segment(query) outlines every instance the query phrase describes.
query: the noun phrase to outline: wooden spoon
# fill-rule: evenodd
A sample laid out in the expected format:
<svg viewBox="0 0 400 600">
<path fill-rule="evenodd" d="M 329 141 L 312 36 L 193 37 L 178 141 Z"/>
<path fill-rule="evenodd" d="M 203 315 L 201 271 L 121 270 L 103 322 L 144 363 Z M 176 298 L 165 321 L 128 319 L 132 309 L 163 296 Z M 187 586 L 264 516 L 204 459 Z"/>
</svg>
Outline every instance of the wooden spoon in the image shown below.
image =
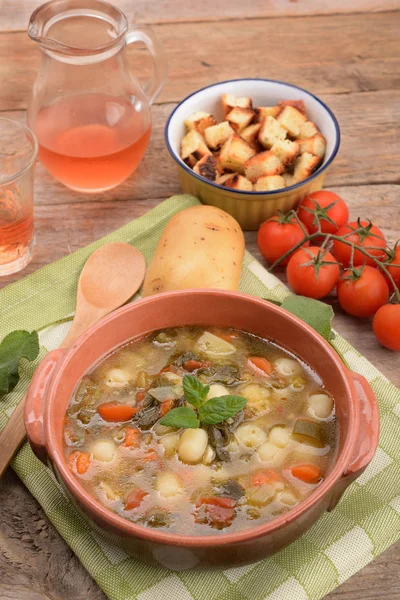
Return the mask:
<svg viewBox="0 0 400 600">
<path fill-rule="evenodd" d="M 78 284 L 76 310 L 72 325 L 64 341 L 60 344 L 60 348 L 69 348 L 82 333 L 90 326 L 122 305 L 137 292 L 143 282 L 146 270 L 145 260 L 141 252 L 128 244 L 120 242 L 113 242 L 98 248 L 88 259 L 81 273 Z M 0 434 L 0 478 L 26 436 L 23 417 L 25 397 L 23 397 L 13 412 L 5 427 Z"/>
</svg>

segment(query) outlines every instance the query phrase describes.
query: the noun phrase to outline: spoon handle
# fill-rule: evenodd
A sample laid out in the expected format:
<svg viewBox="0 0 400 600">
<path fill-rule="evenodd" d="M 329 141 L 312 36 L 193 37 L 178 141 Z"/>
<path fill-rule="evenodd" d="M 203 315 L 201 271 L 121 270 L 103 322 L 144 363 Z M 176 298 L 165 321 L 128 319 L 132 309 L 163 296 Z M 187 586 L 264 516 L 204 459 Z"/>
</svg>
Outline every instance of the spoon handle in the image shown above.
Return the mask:
<svg viewBox="0 0 400 600">
<path fill-rule="evenodd" d="M 26 433 L 24 423 L 24 415 L 25 395 L 23 397 L 15 408 L 6 425 L 0 434 L 0 478 L 1 478 L 5 470 L 25 439 Z"/>
</svg>

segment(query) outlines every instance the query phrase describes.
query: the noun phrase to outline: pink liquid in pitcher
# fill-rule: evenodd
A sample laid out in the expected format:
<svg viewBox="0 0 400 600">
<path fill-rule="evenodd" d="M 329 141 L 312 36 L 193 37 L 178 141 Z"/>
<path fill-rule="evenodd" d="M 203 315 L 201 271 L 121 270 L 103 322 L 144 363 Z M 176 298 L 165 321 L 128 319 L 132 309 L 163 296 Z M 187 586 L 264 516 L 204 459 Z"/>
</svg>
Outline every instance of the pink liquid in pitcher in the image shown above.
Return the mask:
<svg viewBox="0 0 400 600">
<path fill-rule="evenodd" d="M 147 118 L 124 99 L 103 94 L 88 94 L 68 98 L 41 109 L 37 117 L 34 129 L 39 142 L 39 159 L 54 177 L 72 189 L 83 192 L 104 191 L 112 188 L 121 183 L 136 169 L 144 154 L 150 138 L 151 127 Z"/>
</svg>

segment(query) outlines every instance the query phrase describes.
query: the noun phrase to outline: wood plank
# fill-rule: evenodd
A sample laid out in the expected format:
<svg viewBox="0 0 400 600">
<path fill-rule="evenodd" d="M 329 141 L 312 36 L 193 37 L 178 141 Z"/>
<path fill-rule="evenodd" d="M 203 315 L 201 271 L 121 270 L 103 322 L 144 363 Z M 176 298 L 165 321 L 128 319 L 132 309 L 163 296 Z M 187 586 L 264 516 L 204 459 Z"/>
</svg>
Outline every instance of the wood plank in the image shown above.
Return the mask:
<svg viewBox="0 0 400 600">
<path fill-rule="evenodd" d="M 326 95 L 320 96 L 334 111 L 340 123 L 342 132 L 342 142 L 340 151 L 327 176 L 326 187 L 338 185 L 358 185 L 368 183 L 398 182 L 400 167 L 400 132 L 398 118 L 400 111 L 400 92 L 372 92 L 366 93 L 343 95 Z M 71 202 L 81 202 L 84 197 L 87 202 L 139 198 L 163 198 L 180 191 L 175 164 L 169 155 L 164 142 L 164 124 L 174 105 L 166 104 L 153 106 L 153 131 L 151 141 L 144 159 L 135 174 L 117 189 L 101 194 L 86 196 L 72 191 L 55 181 L 39 163 L 38 165 L 35 186 L 35 204 L 63 204 Z M 3 115 L 24 122 L 25 114 L 21 111 L 9 111 Z"/>
<path fill-rule="evenodd" d="M 317 94 L 335 94 L 373 90 L 400 88 L 400 54 L 398 50 L 398 36 L 400 12 L 388 13 L 339 15 L 329 17 L 315 17 L 264 19 L 244 21 L 219 21 L 217 27 L 211 27 L 208 22 L 190 23 L 185 25 L 169 24 L 155 26 L 156 32 L 164 44 L 169 59 L 169 78 L 159 101 L 179 101 L 192 91 L 215 82 L 227 79 L 254 76 L 289 81 L 306 88 Z M 39 62 L 39 51 L 24 32 L 0 33 L 0 110 L 14 110 L 26 107 Z M 150 65 L 142 48 L 129 48 L 129 55 L 136 74 L 148 77 Z M 385 60 L 382 60 L 382 45 L 385 45 Z"/>
<path fill-rule="evenodd" d="M 272 17 L 318 15 L 328 15 L 342 13 L 373 13 L 393 10 L 398 8 L 397 0 L 383 0 L 378 3 L 374 0 L 354 0 L 350 3 L 346 0 L 303 0 L 299 2 L 295 0 L 252 0 L 251 7 L 251 12 L 247 11 L 241 0 L 231 0 L 227 2 L 216 2 L 212 0 L 204 0 L 200 2 L 188 2 L 183 5 L 175 0 L 137 0 L 133 3 L 129 0 L 113 0 L 113 4 L 119 7 L 126 15 L 130 23 L 136 22 L 159 23 L 198 21 L 213 21 L 223 19 Z M 1 28 L 5 30 L 20 30 L 25 28 L 34 9 L 43 4 L 43 0 L 3 0 L 0 10 L 0 16 Z"/>
<path fill-rule="evenodd" d="M 18 280 L 39 268 L 87 245 L 146 212 L 158 203 L 159 199 L 154 198 L 145 200 L 106 201 L 102 202 L 92 201 L 48 206 L 39 204 L 36 209 L 37 243 L 34 261 L 22 273 L 3 278 L 0 285 L 2 286 Z M 362 215 L 371 219 L 384 231 L 390 243 L 398 239 L 400 228 L 400 215 L 398 209 L 399 186 L 391 185 L 374 186 L 334 187 L 333 190 L 343 196 L 349 204 L 352 218 Z M 341 333 L 388 377 L 396 384 L 400 386 L 400 354 L 391 356 L 388 351 L 378 345 L 372 333 L 370 321 L 356 319 L 343 314 L 334 296 L 330 301 L 335 308 L 335 327 Z M 247 232 L 246 237 L 247 248 L 263 262 L 257 250 L 255 232 Z"/>
</svg>

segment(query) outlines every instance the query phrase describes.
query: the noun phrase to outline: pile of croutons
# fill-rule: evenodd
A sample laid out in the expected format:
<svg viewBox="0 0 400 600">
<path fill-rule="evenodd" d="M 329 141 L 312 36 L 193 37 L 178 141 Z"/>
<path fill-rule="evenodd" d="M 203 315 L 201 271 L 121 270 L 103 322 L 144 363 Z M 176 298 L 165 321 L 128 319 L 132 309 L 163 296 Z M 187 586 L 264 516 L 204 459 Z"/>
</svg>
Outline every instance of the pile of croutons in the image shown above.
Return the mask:
<svg viewBox="0 0 400 600">
<path fill-rule="evenodd" d="M 314 122 L 307 119 L 304 101 L 281 101 L 275 106 L 254 108 L 250 97 L 236 97 L 225 93 L 222 98 L 224 121 L 218 123 L 212 114 L 204 112 L 195 112 L 185 122 L 187 132 L 181 142 L 181 158 L 199 175 L 216 183 L 236 190 L 260 192 L 281 189 L 298 183 L 308 178 L 322 162 L 326 147 L 326 140 Z"/>
</svg>

